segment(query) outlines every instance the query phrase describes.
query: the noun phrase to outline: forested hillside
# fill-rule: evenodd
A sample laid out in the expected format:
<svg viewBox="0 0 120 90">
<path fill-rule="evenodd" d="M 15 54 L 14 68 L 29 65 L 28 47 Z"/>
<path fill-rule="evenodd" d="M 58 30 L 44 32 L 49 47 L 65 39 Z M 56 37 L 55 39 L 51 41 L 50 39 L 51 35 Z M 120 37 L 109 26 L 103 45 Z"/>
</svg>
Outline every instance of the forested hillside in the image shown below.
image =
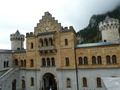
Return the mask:
<svg viewBox="0 0 120 90">
<path fill-rule="evenodd" d="M 98 25 L 100 22 L 101 21 L 103 21 L 107 15 L 112 18 L 119 19 L 120 22 L 120 6 L 119 6 L 112 11 L 105 13 L 106 14 L 94 15 L 92 16 L 89 22 L 89 25 L 85 28 L 81 30 L 80 30 L 76 33 L 77 37 L 79 37 L 82 41 L 79 43 L 90 43 L 97 42 L 101 41 L 101 34 L 99 30 Z"/>
</svg>

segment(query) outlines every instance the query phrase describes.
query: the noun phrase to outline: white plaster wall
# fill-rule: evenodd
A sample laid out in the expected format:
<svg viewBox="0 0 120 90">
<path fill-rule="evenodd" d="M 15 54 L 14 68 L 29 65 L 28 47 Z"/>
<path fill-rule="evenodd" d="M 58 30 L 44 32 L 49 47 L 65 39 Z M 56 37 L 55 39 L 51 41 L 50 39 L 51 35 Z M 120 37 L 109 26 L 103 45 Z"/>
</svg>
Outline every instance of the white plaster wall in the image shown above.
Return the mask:
<svg viewBox="0 0 120 90">
<path fill-rule="evenodd" d="M 107 30 L 102 30 L 102 41 L 106 40 L 107 42 L 118 43 L 119 43 L 119 38 L 118 40 L 119 34 L 118 29 L 109 29 Z"/>
<path fill-rule="evenodd" d="M 58 70 L 57 73 L 58 83 L 58 87 L 59 89 L 57 90 L 77 90 L 76 76 L 76 74 L 75 70 Z M 70 78 L 71 82 L 71 88 L 67 88 L 66 81 L 67 78 Z"/>
<path fill-rule="evenodd" d="M 2 72 L 2 71 L 10 69 L 12 66 L 12 54 L 10 53 L 0 53 L 0 72 Z M 9 61 L 9 67 L 5 67 L 4 69 L 4 61 Z"/>
<path fill-rule="evenodd" d="M 18 40 L 14 41 L 11 41 L 11 49 L 13 50 L 17 50 L 19 47 L 20 49 L 23 48 L 23 41 L 18 41 L 20 40 L 16 41 Z"/>
<path fill-rule="evenodd" d="M 19 76 L 19 83 L 18 88 L 21 89 L 22 89 L 22 79 L 25 80 L 25 85 L 26 83 L 25 87 L 26 85 L 26 90 L 39 90 L 40 88 L 40 80 L 39 79 L 40 75 L 40 71 L 38 70 L 20 70 L 19 73 L 20 71 Z M 34 86 L 31 86 L 31 77 L 35 78 L 34 79 Z M 24 77 L 24 78 L 23 79 L 23 77 Z"/>
<path fill-rule="evenodd" d="M 79 90 L 106 90 L 103 83 L 102 84 L 102 88 L 97 88 L 96 79 L 98 77 L 110 77 L 115 76 L 120 77 L 120 67 L 119 69 L 115 68 L 117 69 L 113 68 L 115 69 L 111 68 L 107 69 L 108 68 L 104 69 L 79 69 L 78 71 L 79 75 L 78 73 L 79 78 L 78 76 L 79 80 Z M 82 80 L 83 77 L 86 77 L 87 78 L 88 86 L 89 87 L 85 88 L 81 85 L 83 85 Z"/>
<path fill-rule="evenodd" d="M 17 88 L 18 86 L 18 82 L 19 84 L 18 79 L 19 72 L 14 72 L 14 73 L 4 80 L 1 84 L 1 86 L 2 90 L 12 90 L 12 83 L 15 78 L 16 80 L 16 89 L 19 89 Z"/>
</svg>

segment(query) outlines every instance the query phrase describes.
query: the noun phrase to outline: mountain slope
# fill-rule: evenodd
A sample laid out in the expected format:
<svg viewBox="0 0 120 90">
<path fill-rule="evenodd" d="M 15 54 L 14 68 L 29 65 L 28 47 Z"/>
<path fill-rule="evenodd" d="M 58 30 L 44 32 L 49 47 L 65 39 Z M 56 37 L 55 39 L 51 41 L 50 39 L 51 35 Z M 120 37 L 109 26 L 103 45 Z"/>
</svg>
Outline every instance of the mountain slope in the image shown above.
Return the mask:
<svg viewBox="0 0 120 90">
<path fill-rule="evenodd" d="M 94 15 L 92 16 L 89 22 L 89 25 L 85 28 L 81 30 L 80 30 L 76 33 L 77 37 L 80 37 L 78 38 L 83 40 L 79 43 L 88 43 L 97 42 L 101 41 L 101 34 L 99 30 L 98 25 L 100 22 L 104 20 L 107 15 L 112 18 L 119 19 L 120 22 L 120 6 L 119 6 L 112 11 L 108 12 L 104 14 Z"/>
</svg>

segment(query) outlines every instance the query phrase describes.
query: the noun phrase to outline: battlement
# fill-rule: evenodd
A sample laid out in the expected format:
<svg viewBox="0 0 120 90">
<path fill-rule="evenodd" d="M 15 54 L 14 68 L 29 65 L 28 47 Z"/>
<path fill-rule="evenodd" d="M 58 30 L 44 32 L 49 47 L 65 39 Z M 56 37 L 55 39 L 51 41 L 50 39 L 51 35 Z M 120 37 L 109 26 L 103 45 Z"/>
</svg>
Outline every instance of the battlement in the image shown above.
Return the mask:
<svg viewBox="0 0 120 90">
<path fill-rule="evenodd" d="M 115 43 L 119 43 L 119 30 L 118 32 L 119 28 L 119 20 L 117 19 L 111 18 L 108 16 L 106 16 L 105 20 L 99 23 L 99 30 L 101 31 L 102 39 L 103 42 L 110 42 Z"/>
<path fill-rule="evenodd" d="M 29 32 L 31 33 L 26 33 L 26 37 L 34 37 L 35 36 L 33 32 Z"/>
<path fill-rule="evenodd" d="M 15 34 L 11 34 L 10 36 L 10 40 L 13 41 L 19 40 L 17 41 L 21 40 L 19 41 L 24 41 L 25 39 L 24 40 L 25 36 L 23 34 L 19 34 L 21 33 L 17 30 Z"/>
<path fill-rule="evenodd" d="M 69 26 L 69 28 L 67 27 L 62 28 L 60 32 L 67 32 L 71 31 L 75 32 L 74 28 L 72 27 L 74 26 Z"/>
<path fill-rule="evenodd" d="M 113 29 L 114 30 L 115 29 L 119 29 L 119 20 L 117 19 L 111 18 L 107 16 L 103 22 L 102 20 L 99 24 L 99 29 L 100 31 L 104 30 L 108 30 Z"/>
</svg>

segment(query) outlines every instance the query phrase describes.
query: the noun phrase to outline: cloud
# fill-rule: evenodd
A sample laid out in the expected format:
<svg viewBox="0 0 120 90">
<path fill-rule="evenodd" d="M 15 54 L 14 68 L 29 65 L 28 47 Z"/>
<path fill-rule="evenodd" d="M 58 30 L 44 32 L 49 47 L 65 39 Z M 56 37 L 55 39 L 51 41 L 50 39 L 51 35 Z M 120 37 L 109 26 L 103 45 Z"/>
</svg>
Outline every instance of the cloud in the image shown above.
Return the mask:
<svg viewBox="0 0 120 90">
<path fill-rule="evenodd" d="M 0 47 L 3 48 L 4 44 L 10 45 L 10 37 L 9 37 L 11 33 L 15 33 L 16 30 L 19 29 L 20 33 L 26 34 L 24 33 L 29 32 L 33 32 L 36 25 L 42 17 L 44 14 L 44 12 L 48 11 L 55 17 L 57 21 L 63 25 L 61 26 L 74 26 L 75 30 L 77 31 L 81 29 L 86 27 L 88 25 L 90 17 L 94 14 L 101 14 L 114 9 L 116 6 L 120 4 L 120 0 L 1 0 L 0 3 L 0 37 L 1 35 L 0 42 Z M 11 46 L 7 47 L 10 48 Z"/>
</svg>

